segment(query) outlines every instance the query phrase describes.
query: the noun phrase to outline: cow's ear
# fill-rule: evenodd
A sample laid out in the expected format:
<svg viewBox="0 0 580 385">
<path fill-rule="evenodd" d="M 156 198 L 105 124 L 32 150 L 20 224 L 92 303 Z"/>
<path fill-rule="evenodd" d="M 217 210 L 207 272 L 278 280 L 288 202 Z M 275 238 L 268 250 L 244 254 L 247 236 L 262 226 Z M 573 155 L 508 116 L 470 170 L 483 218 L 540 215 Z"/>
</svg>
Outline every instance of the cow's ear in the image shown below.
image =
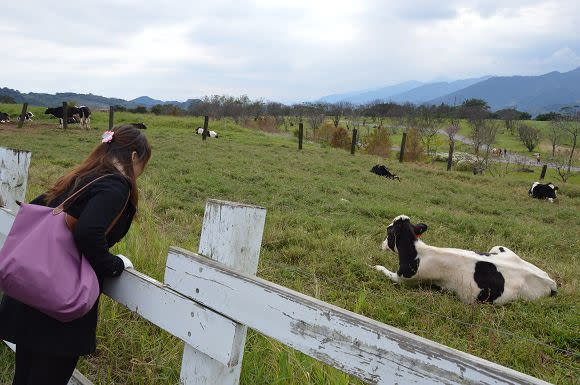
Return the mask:
<svg viewBox="0 0 580 385">
<path fill-rule="evenodd" d="M 426 224 L 420 223 L 421 224 L 414 225 L 414 232 L 417 237 L 419 237 L 424 233 L 427 231 L 428 227 Z"/>
</svg>

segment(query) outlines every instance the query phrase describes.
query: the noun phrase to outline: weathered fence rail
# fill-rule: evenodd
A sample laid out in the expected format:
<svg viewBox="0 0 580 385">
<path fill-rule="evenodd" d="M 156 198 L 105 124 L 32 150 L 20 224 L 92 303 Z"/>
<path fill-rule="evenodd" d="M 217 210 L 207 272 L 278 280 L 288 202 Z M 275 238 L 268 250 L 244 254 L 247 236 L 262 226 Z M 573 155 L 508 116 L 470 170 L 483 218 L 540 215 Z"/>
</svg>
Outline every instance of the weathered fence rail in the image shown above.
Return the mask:
<svg viewBox="0 0 580 385">
<path fill-rule="evenodd" d="M 133 269 L 126 270 L 119 278 L 108 280 L 103 287 L 104 293 L 185 342 L 181 373 L 182 384 L 199 384 L 232 385 L 239 383 L 239 379 L 247 326 L 261 333 L 371 384 L 546 384 L 544 381 L 414 335 L 256 277 L 257 266 L 266 212 L 263 208 L 222 201 L 209 200 L 206 205 L 199 250 L 195 253 L 175 247 L 170 247 L 163 284 Z M 14 213 L 0 208 L 0 243 L 2 245 L 14 219 Z M 69 384 L 86 384 L 79 374 Z"/>
</svg>

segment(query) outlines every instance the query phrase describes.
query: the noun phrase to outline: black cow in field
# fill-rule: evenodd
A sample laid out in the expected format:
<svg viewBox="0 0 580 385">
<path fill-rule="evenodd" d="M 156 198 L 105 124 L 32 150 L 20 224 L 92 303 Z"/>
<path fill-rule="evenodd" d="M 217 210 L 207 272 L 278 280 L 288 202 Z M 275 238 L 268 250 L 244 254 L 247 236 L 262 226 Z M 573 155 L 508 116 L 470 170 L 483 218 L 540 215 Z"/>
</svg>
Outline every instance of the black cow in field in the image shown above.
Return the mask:
<svg viewBox="0 0 580 385">
<path fill-rule="evenodd" d="M 556 198 L 557 200 L 556 192 L 559 188 L 551 183 L 545 184 L 541 184 L 538 182 L 534 182 L 528 192 L 529 196 L 533 198 L 542 199 L 546 199 L 553 203 Z"/>
<path fill-rule="evenodd" d="M 67 109 L 67 123 L 81 123 L 82 128 L 90 128 L 90 118 L 91 112 L 89 108 L 85 106 L 75 107 L 77 106 L 69 106 Z M 52 108 L 48 108 L 45 112 L 45 114 L 49 114 L 55 116 L 53 117 L 59 118 L 60 126 L 62 129 L 63 121 L 63 106 Z M 71 122 L 71 118 L 75 118 L 74 121 Z"/>
<path fill-rule="evenodd" d="M 397 179 L 400 183 L 400 177 L 392 173 L 383 165 L 376 165 L 372 167 L 371 172 L 380 176 L 384 176 L 385 177 L 393 180 Z"/>
<path fill-rule="evenodd" d="M 0 112 L 0 123 L 6 123 L 10 122 L 10 117 L 8 113 Z"/>
</svg>

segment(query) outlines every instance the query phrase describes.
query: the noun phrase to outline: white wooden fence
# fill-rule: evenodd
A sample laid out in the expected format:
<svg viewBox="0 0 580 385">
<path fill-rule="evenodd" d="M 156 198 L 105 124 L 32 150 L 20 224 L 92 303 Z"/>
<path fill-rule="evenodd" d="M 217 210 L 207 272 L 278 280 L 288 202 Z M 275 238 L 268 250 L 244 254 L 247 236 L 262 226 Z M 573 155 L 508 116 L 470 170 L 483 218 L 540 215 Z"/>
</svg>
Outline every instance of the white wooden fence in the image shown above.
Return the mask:
<svg viewBox="0 0 580 385">
<path fill-rule="evenodd" d="M 266 212 L 264 208 L 214 200 L 207 201 L 198 254 L 172 246 L 168 253 L 164 283 L 159 282 L 133 269 L 127 270 L 118 278 L 108 280 L 103 289 L 105 294 L 182 340 L 185 344 L 181 370 L 182 384 L 238 385 L 246 334 L 248 327 L 371 384 L 547 384 L 541 380 L 414 335 L 256 277 L 257 266 Z M 14 219 L 14 213 L 0 208 L 0 245 L 8 232 Z M 76 371 L 70 384 L 91 384 Z"/>
<path fill-rule="evenodd" d="M 31 153 L 26 151 L 11 149 L 0 147 L 0 207 L 6 207 L 16 212 L 18 207 L 15 201 L 24 201 L 27 184 L 28 167 L 30 163 Z"/>
</svg>

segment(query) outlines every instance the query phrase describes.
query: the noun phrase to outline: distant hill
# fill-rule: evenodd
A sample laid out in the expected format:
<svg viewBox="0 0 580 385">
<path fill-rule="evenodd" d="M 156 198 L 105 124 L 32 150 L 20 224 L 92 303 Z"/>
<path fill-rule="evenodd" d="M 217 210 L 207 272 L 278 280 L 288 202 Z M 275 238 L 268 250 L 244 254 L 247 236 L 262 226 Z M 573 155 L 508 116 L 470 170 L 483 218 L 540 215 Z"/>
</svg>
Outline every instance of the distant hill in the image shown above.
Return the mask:
<svg viewBox="0 0 580 385">
<path fill-rule="evenodd" d="M 376 89 L 337 94 L 325 96 L 319 99 L 319 101 L 329 103 L 334 103 L 342 101 L 345 101 L 357 104 L 361 104 L 377 100 L 381 100 L 388 99 L 390 96 L 402 93 L 423 85 L 423 83 L 416 81 L 409 81 Z"/>
<path fill-rule="evenodd" d="M 118 98 L 111 98 L 90 94 L 69 93 L 71 92 L 53 94 L 41 93 L 24 93 L 8 88 L 0 88 L 0 95 L 10 96 L 18 103 L 22 103 L 27 102 L 31 105 L 49 107 L 61 106 L 63 101 L 69 101 L 74 100 L 79 105 L 85 105 L 91 108 L 107 108 L 111 105 L 121 105 L 130 108 L 134 108 L 138 106 L 150 107 L 157 104 L 174 104 L 181 108 L 186 109 L 192 104 L 200 102 L 200 99 L 190 99 L 184 102 L 173 101 L 169 102 L 153 99 L 147 96 L 143 96 L 129 101 Z"/>
<path fill-rule="evenodd" d="M 490 76 L 485 76 L 485 77 L 466 79 L 449 82 L 443 82 L 429 83 L 412 89 L 408 91 L 390 96 L 389 100 L 400 103 L 411 102 L 411 103 L 420 104 L 431 100 L 457 91 L 490 78 Z"/>
<path fill-rule="evenodd" d="M 146 96 L 142 96 L 129 101 L 127 102 L 136 105 L 140 105 L 148 107 L 153 107 L 151 106 L 162 104 L 160 105 L 170 104 L 179 106 L 182 108 L 186 109 L 190 104 L 194 103 L 200 99 L 189 99 L 185 102 L 173 101 L 165 101 L 154 99 L 150 97 Z"/>
<path fill-rule="evenodd" d="M 453 104 L 455 100 L 458 104 L 467 99 L 474 98 L 485 99 L 493 110 L 511 107 L 528 112 L 534 115 L 545 112 L 556 111 L 560 108 L 571 104 L 580 103 L 580 66 L 576 69 L 568 72 L 562 73 L 556 71 L 537 76 L 523 76 L 493 77 L 444 96 L 429 100 L 430 104 L 438 104 L 442 103 Z"/>
</svg>

